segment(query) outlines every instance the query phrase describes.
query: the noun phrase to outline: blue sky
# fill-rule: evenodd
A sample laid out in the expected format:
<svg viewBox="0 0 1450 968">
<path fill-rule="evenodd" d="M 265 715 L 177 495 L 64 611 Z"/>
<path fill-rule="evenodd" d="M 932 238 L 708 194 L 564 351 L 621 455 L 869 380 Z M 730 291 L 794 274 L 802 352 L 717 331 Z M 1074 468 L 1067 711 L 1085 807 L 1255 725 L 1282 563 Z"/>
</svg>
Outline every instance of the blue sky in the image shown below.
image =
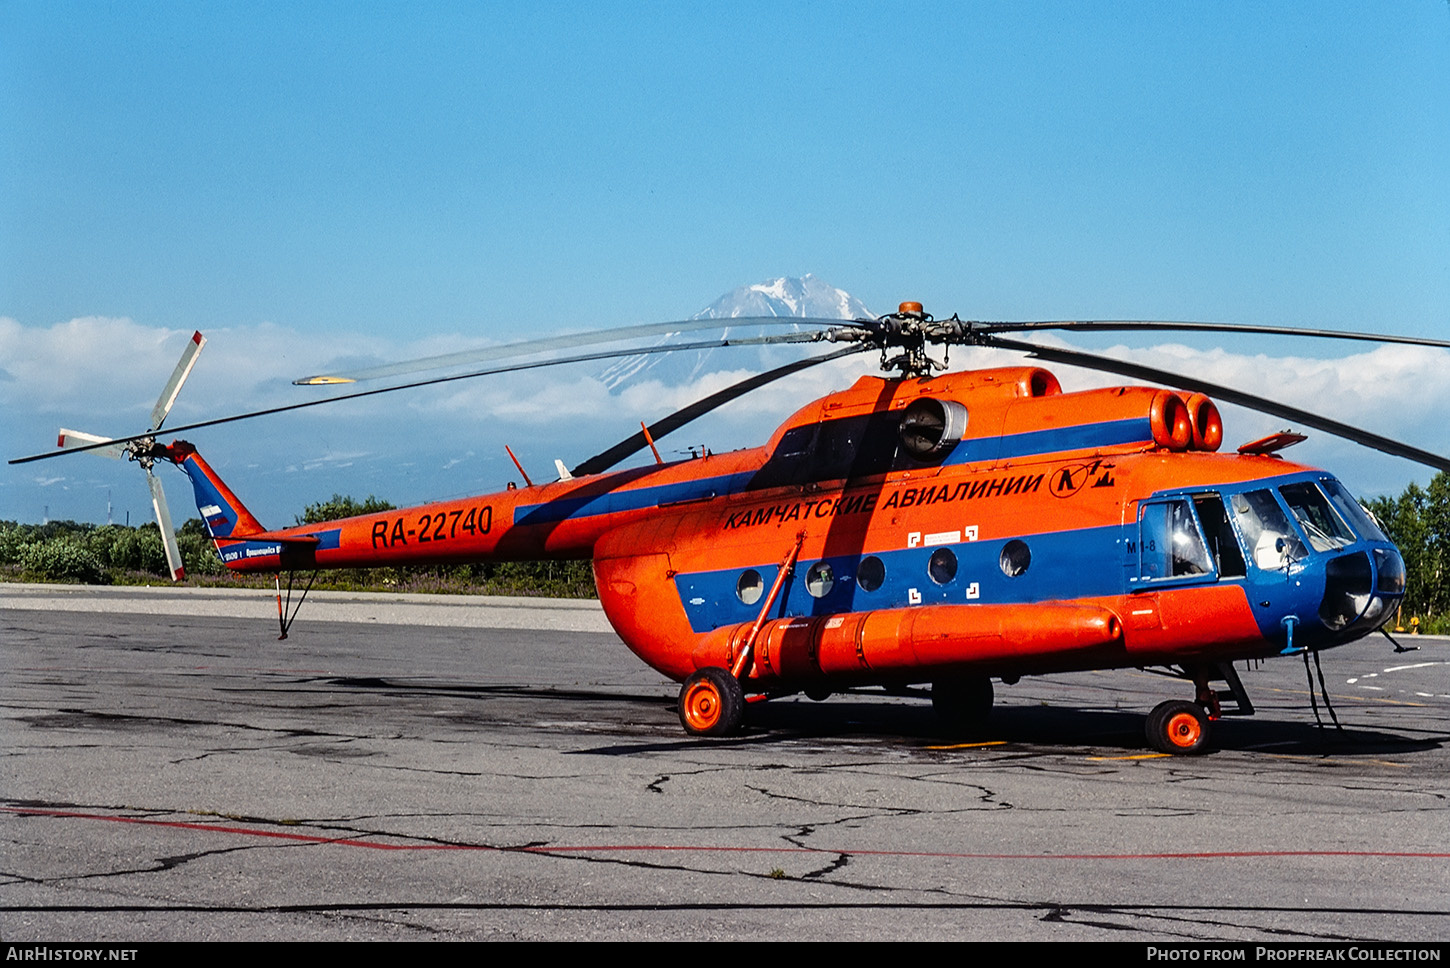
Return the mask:
<svg viewBox="0 0 1450 968">
<path fill-rule="evenodd" d="M 306 393 L 285 383 L 338 357 L 436 352 L 473 342 L 685 317 L 736 285 L 812 272 L 883 312 L 909 297 L 940 314 L 992 319 L 1123 318 L 1208 319 L 1450 336 L 1450 6 L 1440 0 L 1376 4 L 1000 3 L 798 4 L 76 3 L 5 1 L 0 10 L 0 382 L 6 457 L 45 449 L 57 424 L 118 434 L 147 409 L 193 327 L 213 338 L 172 422 L 211 416 Z M 545 466 L 653 416 L 645 404 L 590 396 L 571 373 L 544 384 L 410 400 L 385 409 L 199 433 L 194 438 L 266 521 L 277 523 L 333 490 L 383 494 L 401 503 L 498 487 L 503 443 L 524 438 Z M 1195 368 L 1222 366 L 1300 404 L 1344 404 L 1338 416 L 1443 452 L 1444 354 L 1363 359 L 1364 347 L 1177 339 Z M 144 514 L 146 491 L 135 470 L 75 456 L 0 477 L 0 518 L 97 518 L 101 491 Z M 1396 490 L 1429 472 L 1328 444 L 1303 458 L 1333 468 L 1362 491 Z M 759 442 L 813 383 L 723 419 L 718 446 Z M 549 398 L 574 399 L 550 422 Z M 173 505 L 185 505 L 184 480 L 174 476 Z"/>
</svg>

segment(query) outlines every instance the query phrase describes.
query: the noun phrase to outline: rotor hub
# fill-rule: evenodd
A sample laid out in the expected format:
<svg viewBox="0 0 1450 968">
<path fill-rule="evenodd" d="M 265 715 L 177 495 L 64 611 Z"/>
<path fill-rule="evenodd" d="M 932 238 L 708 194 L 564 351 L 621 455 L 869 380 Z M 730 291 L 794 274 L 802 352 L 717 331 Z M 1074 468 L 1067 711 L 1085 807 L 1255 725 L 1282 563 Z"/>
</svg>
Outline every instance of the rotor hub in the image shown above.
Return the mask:
<svg viewBox="0 0 1450 968">
<path fill-rule="evenodd" d="M 834 331 L 827 337 L 833 341 L 851 340 L 870 343 L 880 349 L 882 370 L 898 370 L 901 378 L 929 377 L 933 371 L 947 370 L 946 361 L 933 359 L 928 352 L 928 345 L 975 341 L 972 324 L 961 320 L 955 315 L 947 320 L 936 320 L 924 310 L 920 302 L 907 301 L 900 304 L 897 312 L 880 317 L 857 329 Z M 900 350 L 895 356 L 888 355 L 891 350 Z"/>
</svg>

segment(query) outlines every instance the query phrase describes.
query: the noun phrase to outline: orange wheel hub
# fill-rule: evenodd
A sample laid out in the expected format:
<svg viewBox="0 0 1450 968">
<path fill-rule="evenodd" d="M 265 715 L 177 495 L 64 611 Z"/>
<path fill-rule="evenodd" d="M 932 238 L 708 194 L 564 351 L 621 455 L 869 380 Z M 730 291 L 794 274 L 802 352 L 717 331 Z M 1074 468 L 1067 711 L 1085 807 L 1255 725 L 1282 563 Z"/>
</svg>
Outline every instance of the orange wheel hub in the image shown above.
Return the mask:
<svg viewBox="0 0 1450 968">
<path fill-rule="evenodd" d="M 684 698 L 683 711 L 690 727 L 702 732 L 712 729 L 720 720 L 722 705 L 721 697 L 711 681 L 700 681 L 695 683 L 688 689 Z"/>
<path fill-rule="evenodd" d="M 1199 743 L 1202 735 L 1202 726 L 1198 719 L 1189 713 L 1178 713 L 1170 718 L 1166 725 L 1166 732 L 1169 739 L 1174 745 L 1184 749 L 1191 749 Z"/>
</svg>

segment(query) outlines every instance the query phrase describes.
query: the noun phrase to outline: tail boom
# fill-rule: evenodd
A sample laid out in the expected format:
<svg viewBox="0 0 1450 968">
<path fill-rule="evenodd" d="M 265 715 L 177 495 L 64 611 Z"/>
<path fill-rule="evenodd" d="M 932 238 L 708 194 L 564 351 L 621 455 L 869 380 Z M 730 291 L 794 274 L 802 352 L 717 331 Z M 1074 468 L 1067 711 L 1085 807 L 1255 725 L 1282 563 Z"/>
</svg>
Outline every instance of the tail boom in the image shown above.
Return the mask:
<svg viewBox="0 0 1450 968">
<path fill-rule="evenodd" d="M 197 507 L 226 567 L 237 572 L 276 572 L 281 570 L 451 564 L 495 561 L 590 558 L 597 540 L 606 532 L 672 503 L 710 498 L 736 477 L 750 474 L 750 457 L 733 455 L 565 480 L 477 496 L 275 530 L 265 529 L 190 444 L 179 440 L 159 453 L 187 474 L 193 485 Z"/>
</svg>

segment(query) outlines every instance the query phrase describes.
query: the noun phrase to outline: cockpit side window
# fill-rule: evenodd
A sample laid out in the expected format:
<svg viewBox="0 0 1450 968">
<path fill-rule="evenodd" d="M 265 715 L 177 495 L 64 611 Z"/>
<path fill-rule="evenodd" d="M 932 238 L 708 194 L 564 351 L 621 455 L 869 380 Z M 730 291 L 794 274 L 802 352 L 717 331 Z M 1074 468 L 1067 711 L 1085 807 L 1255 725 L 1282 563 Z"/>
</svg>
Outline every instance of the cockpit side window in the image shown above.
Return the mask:
<svg viewBox="0 0 1450 968">
<path fill-rule="evenodd" d="M 1143 580 L 1153 581 L 1213 574 L 1214 565 L 1205 546 L 1196 520 L 1188 500 L 1182 498 L 1149 503 L 1144 506 L 1140 521 L 1140 574 Z"/>
<path fill-rule="evenodd" d="M 1330 506 L 1323 493 L 1311 481 L 1282 485 L 1279 490 L 1315 552 L 1324 552 L 1337 550 L 1355 542 L 1357 537 Z"/>
<path fill-rule="evenodd" d="M 899 456 L 897 427 L 901 418 L 900 410 L 824 420 L 816 424 L 794 427 L 786 432 L 766 463 L 750 482 L 750 490 L 839 479 L 854 479 L 887 473 L 907 459 Z"/>
<path fill-rule="evenodd" d="M 1271 491 L 1264 489 L 1230 495 L 1230 503 L 1235 521 L 1255 564 L 1259 569 L 1271 571 L 1286 567 L 1290 562 L 1306 556 L 1307 552 Z"/>
<path fill-rule="evenodd" d="M 1244 558 L 1221 498 L 1217 493 L 1193 495 L 1193 502 L 1204 530 L 1208 545 L 1221 577 L 1244 577 L 1246 573 Z"/>
</svg>

